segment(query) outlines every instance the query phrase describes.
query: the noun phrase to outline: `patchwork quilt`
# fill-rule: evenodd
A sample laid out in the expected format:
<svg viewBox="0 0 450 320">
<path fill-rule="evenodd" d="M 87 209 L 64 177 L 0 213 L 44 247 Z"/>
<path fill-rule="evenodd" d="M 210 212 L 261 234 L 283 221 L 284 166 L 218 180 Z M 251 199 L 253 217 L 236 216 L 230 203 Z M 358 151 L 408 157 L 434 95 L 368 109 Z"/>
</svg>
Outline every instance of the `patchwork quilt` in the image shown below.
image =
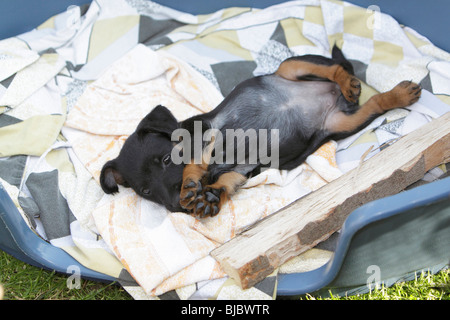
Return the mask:
<svg viewBox="0 0 450 320">
<path fill-rule="evenodd" d="M 240 290 L 208 253 L 257 221 L 352 169 L 404 135 L 450 110 L 450 54 L 438 48 L 412 29 L 400 25 L 388 15 L 335 0 L 305 0 L 288 2 L 264 9 L 244 8 L 227 8 L 209 14 L 196 16 L 174 10 L 146 0 L 95 0 L 90 5 L 69 8 L 30 32 L 0 41 L 0 183 L 13 200 L 29 227 L 51 244 L 64 250 L 85 266 L 115 278 L 136 299 L 272 299 L 276 297 L 277 272 L 301 272 L 317 268 L 330 260 L 333 251 L 315 248 L 292 260 L 250 290 Z M 376 93 L 389 90 L 402 80 L 411 80 L 421 84 L 424 89 L 420 100 L 411 107 L 393 110 L 378 118 L 362 131 L 344 140 L 328 142 L 307 159 L 305 163 L 290 171 L 270 169 L 253 178 L 225 205 L 218 216 L 200 219 L 181 213 L 170 213 L 165 208 L 137 196 L 131 189 L 121 188 L 117 195 L 105 195 L 98 184 L 100 170 L 106 161 L 116 157 L 128 135 L 132 133 L 140 120 L 158 104 L 167 106 L 179 120 L 211 110 L 240 82 L 251 77 L 274 72 L 283 60 L 294 55 L 313 54 L 328 56 L 334 43 L 338 45 L 354 66 L 356 74 L 363 82 L 361 104 Z M 430 171 L 423 179 L 431 180 L 448 170 L 444 165 Z"/>
</svg>

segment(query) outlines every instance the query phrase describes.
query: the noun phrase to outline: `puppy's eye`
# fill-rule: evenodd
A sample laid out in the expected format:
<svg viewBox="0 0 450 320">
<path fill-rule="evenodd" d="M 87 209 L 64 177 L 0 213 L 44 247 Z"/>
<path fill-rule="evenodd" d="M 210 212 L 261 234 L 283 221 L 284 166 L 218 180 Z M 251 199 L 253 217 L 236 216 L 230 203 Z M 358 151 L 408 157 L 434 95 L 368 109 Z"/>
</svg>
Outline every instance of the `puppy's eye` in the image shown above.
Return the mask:
<svg viewBox="0 0 450 320">
<path fill-rule="evenodd" d="M 141 193 L 144 195 L 150 195 L 150 190 L 148 189 L 143 188 L 142 190 L 141 188 Z"/>
<path fill-rule="evenodd" d="M 167 166 L 168 165 L 171 163 L 171 155 L 169 154 L 165 154 L 167 155 L 163 156 L 162 160 L 163 164 Z"/>
</svg>

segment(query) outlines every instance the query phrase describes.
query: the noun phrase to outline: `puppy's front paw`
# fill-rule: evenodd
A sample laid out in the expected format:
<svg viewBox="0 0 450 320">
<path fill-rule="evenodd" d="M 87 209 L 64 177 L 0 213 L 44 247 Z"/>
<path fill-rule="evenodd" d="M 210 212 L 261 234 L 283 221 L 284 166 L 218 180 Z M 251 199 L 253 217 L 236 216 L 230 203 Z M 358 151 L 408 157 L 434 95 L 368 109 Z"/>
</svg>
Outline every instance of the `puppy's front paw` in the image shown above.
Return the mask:
<svg viewBox="0 0 450 320">
<path fill-rule="evenodd" d="M 201 180 L 195 181 L 189 178 L 184 180 L 181 188 L 180 195 L 180 204 L 183 208 L 187 210 L 192 211 L 194 207 L 195 201 L 198 195 L 200 195 L 202 190 L 202 185 L 200 181 Z"/>
<path fill-rule="evenodd" d="M 193 214 L 202 218 L 208 216 L 212 217 L 218 214 L 221 208 L 222 204 L 226 201 L 227 197 L 227 193 L 225 187 L 216 188 L 212 186 L 206 186 L 203 191 L 201 195 L 196 198 L 193 210 Z"/>
</svg>

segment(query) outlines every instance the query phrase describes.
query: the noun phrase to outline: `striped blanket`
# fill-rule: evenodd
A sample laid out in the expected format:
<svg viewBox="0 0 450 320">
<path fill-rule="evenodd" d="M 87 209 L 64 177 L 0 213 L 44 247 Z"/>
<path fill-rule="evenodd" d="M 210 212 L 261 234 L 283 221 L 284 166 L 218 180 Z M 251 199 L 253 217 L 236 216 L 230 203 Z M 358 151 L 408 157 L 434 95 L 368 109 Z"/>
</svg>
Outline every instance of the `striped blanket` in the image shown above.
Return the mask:
<svg viewBox="0 0 450 320">
<path fill-rule="evenodd" d="M 450 54 L 439 49 L 415 31 L 399 24 L 391 16 L 335 0 L 305 0 L 288 2 L 264 9 L 228 8 L 209 14 L 196 16 L 174 10 L 146 0 L 98 0 L 82 7 L 73 7 L 51 18 L 32 31 L 0 42 L 0 183 L 7 191 L 30 228 L 53 245 L 62 248 L 83 265 L 116 278 L 135 299 L 253 299 L 271 299 L 276 297 L 276 272 L 300 272 L 316 268 L 328 261 L 333 251 L 315 248 L 289 262 L 253 288 L 243 291 L 229 279 L 209 252 L 255 222 L 345 173 L 400 137 L 450 110 Z M 422 98 L 410 108 L 393 110 L 377 119 L 364 130 L 346 140 L 328 142 L 297 168 L 288 172 L 271 169 L 251 179 L 223 208 L 219 216 L 200 219 L 181 213 L 170 213 L 160 206 L 136 196 L 132 190 L 121 188 L 118 195 L 104 195 L 98 183 L 99 173 L 103 164 L 117 155 L 123 143 L 142 118 L 158 104 L 167 106 L 179 120 L 213 109 L 238 83 L 253 76 L 274 72 L 283 60 L 294 55 L 317 54 L 328 56 L 334 43 L 338 45 L 354 66 L 356 74 L 363 82 L 361 103 L 377 92 L 389 90 L 402 80 L 413 80 L 423 86 Z M 430 179 L 448 170 L 444 166 L 429 171 L 425 179 Z"/>
</svg>

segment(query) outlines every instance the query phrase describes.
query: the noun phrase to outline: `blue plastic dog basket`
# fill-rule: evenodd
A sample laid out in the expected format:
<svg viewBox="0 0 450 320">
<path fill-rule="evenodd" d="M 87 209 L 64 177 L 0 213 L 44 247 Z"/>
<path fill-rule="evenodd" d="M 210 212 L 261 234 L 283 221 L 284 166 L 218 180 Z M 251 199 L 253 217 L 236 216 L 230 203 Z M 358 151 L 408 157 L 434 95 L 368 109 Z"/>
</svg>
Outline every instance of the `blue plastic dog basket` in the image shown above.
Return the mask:
<svg viewBox="0 0 450 320">
<path fill-rule="evenodd" d="M 450 263 L 450 177 L 369 203 L 352 212 L 346 220 L 341 231 L 333 258 L 323 266 L 310 272 L 282 275 L 278 276 L 278 295 L 298 295 L 308 293 L 327 294 L 328 290 L 335 294 L 364 293 L 369 291 L 373 286 L 383 284 L 390 286 L 396 281 L 414 279 L 415 273 L 423 270 L 438 271 Z"/>
</svg>

